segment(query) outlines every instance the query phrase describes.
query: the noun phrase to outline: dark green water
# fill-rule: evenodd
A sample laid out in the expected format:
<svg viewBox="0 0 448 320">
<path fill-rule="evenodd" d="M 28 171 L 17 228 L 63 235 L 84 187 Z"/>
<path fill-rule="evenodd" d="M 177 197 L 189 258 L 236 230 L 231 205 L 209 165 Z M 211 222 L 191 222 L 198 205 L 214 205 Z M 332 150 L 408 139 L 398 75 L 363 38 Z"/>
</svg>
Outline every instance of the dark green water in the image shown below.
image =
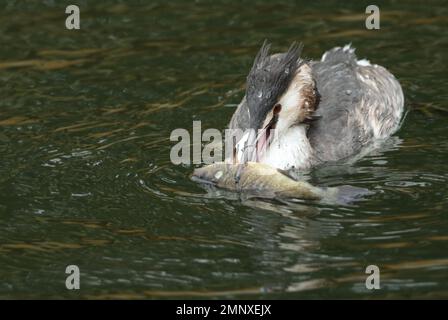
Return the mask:
<svg viewBox="0 0 448 320">
<path fill-rule="evenodd" d="M 422 4 L 397 2 L 381 3 L 381 30 L 367 31 L 364 26 L 366 4 L 359 1 L 325 3 L 198 1 L 56 1 L 0 1 L 0 298 L 170 298 L 175 297 L 240 298 L 448 298 L 448 194 L 446 186 L 448 179 L 447 15 L 448 9 L 443 1 Z M 360 56 L 387 67 L 399 79 L 405 92 L 408 114 L 403 126 L 388 146 L 369 155 L 351 166 L 333 166 L 310 172 L 309 179 L 313 184 L 335 186 L 346 184 L 371 189 L 375 194 L 350 206 L 329 206 L 306 203 L 301 206 L 271 202 L 230 200 L 227 196 L 211 195 L 188 179 L 193 166 L 174 166 L 170 161 L 170 132 L 177 127 L 191 130 L 192 120 L 202 120 L 203 127 L 224 128 L 244 92 L 244 81 L 254 56 L 265 37 L 279 50 L 285 50 L 294 39 L 304 42 L 304 55 L 317 60 L 326 49 L 351 42 Z M 65 30 L 65 6 L 74 3 L 81 7 L 81 31 Z M 65 289 L 66 265 L 77 264 L 81 271 L 81 289 L 75 292 Z M 381 290 L 370 291 L 365 288 L 365 268 L 372 263 L 381 269 Z"/>
</svg>

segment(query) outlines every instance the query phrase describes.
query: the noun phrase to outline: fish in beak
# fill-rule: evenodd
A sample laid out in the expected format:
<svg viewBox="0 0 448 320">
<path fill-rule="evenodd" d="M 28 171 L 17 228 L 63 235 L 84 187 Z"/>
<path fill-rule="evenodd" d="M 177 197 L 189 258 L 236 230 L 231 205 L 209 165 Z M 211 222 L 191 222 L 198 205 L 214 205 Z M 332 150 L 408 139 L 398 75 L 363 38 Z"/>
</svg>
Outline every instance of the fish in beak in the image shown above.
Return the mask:
<svg viewBox="0 0 448 320">
<path fill-rule="evenodd" d="M 294 42 L 286 53 L 270 55 L 270 45 L 265 42 L 256 57 L 247 79 L 247 85 L 245 97 L 247 108 L 250 131 L 241 138 L 236 146 L 237 152 L 236 159 L 241 168 L 237 173 L 236 179 L 237 181 L 245 162 L 261 162 L 271 143 L 281 136 L 291 127 L 301 123 L 305 124 L 314 119 L 313 113 L 316 107 L 318 95 L 312 75 L 311 68 L 300 56 L 302 46 Z"/>
<path fill-rule="evenodd" d="M 239 124 L 249 129 L 239 140 L 234 149 L 233 162 L 241 165 L 234 180 L 238 181 L 242 170 L 247 162 L 269 162 L 268 158 L 272 159 L 272 143 L 285 143 L 280 152 L 288 152 L 298 150 L 294 144 L 299 143 L 300 139 L 292 140 L 293 145 L 289 145 L 291 138 L 285 138 L 298 127 L 302 127 L 301 131 L 305 134 L 309 124 L 319 117 L 314 113 L 319 103 L 319 97 L 310 65 L 300 58 L 301 46 L 294 42 L 286 53 L 270 55 L 270 45 L 265 42 L 258 53 L 247 79 L 246 94 L 241 105 L 244 109 L 245 114 L 239 113 L 235 121 L 244 121 Z M 277 151 L 276 156 L 281 157 Z"/>
</svg>

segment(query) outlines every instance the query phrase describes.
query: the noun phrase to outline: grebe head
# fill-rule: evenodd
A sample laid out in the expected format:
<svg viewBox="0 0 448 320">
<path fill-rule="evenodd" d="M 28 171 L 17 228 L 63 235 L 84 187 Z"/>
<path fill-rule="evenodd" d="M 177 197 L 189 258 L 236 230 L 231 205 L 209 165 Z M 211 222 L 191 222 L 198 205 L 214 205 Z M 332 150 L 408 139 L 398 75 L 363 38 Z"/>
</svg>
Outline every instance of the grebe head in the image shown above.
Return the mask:
<svg viewBox="0 0 448 320">
<path fill-rule="evenodd" d="M 273 141 L 280 138 L 293 126 L 301 124 L 305 126 L 307 121 L 312 120 L 312 114 L 317 103 L 317 93 L 309 65 L 300 57 L 301 45 L 293 43 L 286 53 L 269 55 L 270 45 L 265 42 L 258 53 L 247 79 L 246 98 L 248 108 L 250 131 L 237 143 L 237 161 L 244 163 L 248 161 L 260 162 Z"/>
</svg>

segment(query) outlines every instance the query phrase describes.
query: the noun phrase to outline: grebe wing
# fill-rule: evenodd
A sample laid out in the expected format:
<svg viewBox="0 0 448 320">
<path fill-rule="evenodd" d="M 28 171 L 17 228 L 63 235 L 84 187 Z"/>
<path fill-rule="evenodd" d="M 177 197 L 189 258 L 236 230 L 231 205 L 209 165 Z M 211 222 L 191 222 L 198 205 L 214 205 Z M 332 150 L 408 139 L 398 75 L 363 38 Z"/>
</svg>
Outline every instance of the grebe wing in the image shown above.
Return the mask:
<svg viewBox="0 0 448 320">
<path fill-rule="evenodd" d="M 317 158 L 321 161 L 335 161 L 349 157 L 360 152 L 362 148 L 368 145 L 376 139 L 384 139 L 396 131 L 399 125 L 403 109 L 403 95 L 398 81 L 382 66 L 372 65 L 366 60 L 358 61 L 353 49 L 349 46 L 333 48 L 325 53 L 320 61 L 312 63 L 313 74 L 320 97 L 320 102 L 316 114 L 321 118 L 312 123 L 308 132 L 308 136 Z"/>
</svg>

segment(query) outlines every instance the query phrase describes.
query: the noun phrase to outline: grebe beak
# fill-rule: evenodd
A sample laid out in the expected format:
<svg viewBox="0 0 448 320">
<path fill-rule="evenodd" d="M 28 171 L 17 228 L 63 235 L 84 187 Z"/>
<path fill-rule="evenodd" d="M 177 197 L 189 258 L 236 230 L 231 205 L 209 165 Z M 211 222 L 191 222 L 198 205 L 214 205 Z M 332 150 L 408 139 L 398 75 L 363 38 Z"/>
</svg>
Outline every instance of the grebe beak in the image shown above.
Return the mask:
<svg viewBox="0 0 448 320">
<path fill-rule="evenodd" d="M 240 176 L 243 169 L 246 163 L 250 161 L 253 162 L 259 162 L 269 146 L 275 133 L 275 127 L 277 123 L 278 119 L 278 115 L 281 110 L 281 104 L 276 104 L 273 109 L 271 118 L 265 127 L 261 129 L 256 132 L 256 130 L 250 130 L 249 134 L 243 143 L 242 150 L 242 156 L 240 160 L 240 164 L 235 177 L 235 181 L 239 183 Z"/>
</svg>

